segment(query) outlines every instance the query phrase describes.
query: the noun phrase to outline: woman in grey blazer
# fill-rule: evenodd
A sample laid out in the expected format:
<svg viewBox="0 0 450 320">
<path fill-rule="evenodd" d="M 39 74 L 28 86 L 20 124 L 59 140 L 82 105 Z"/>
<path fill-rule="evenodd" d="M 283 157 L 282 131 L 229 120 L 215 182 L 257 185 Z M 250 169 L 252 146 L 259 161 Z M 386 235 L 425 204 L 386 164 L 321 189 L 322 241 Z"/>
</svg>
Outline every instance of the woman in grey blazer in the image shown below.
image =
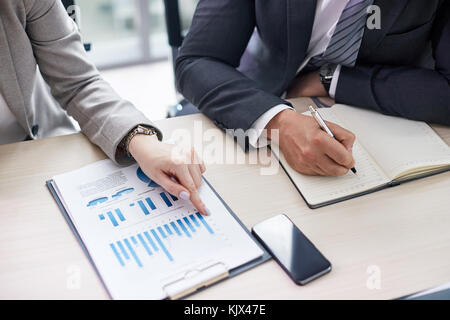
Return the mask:
<svg viewBox="0 0 450 320">
<path fill-rule="evenodd" d="M 208 210 L 199 198 L 197 190 L 201 183 L 201 176 L 206 168 L 193 151 L 186 152 L 186 161 L 174 161 L 172 146 L 160 142 L 162 135 L 160 130 L 129 102 L 120 98 L 100 76 L 95 66 L 88 61 L 76 25 L 68 16 L 60 0 L 1 0 L 0 5 L 0 143 L 8 143 L 22 140 L 26 137 L 34 139 L 69 132 L 74 128 L 68 114 L 77 120 L 84 134 L 118 164 L 129 164 L 135 159 L 140 165 L 144 172 L 172 194 L 191 201 L 201 213 L 208 214 Z M 50 88 L 52 97 L 47 94 L 42 78 Z"/>
</svg>

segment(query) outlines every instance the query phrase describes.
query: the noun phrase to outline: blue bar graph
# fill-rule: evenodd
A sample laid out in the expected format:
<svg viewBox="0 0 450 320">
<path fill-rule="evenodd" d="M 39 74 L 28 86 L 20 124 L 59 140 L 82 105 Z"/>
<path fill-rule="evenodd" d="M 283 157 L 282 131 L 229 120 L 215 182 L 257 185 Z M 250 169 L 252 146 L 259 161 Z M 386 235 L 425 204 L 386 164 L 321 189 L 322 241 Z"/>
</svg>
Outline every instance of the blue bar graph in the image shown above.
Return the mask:
<svg viewBox="0 0 450 320">
<path fill-rule="evenodd" d="M 128 239 L 125 238 L 123 241 L 125 242 L 125 244 L 133 257 L 139 267 L 142 267 L 142 264 L 128 240 Z"/>
<path fill-rule="evenodd" d="M 114 227 L 117 227 L 118 225 L 117 221 L 113 215 L 112 212 L 108 211 L 110 212 L 107 212 L 107 214 L 110 220 Z"/>
<path fill-rule="evenodd" d="M 200 224 L 199 223 L 193 214 L 189 215 L 189 216 L 193 222 L 194 222 L 195 226 L 200 227 Z"/>
<path fill-rule="evenodd" d="M 120 220 L 120 221 L 124 221 L 126 220 L 123 215 L 120 209 L 115 209 L 115 211 Z"/>
<path fill-rule="evenodd" d="M 127 237 L 110 244 L 111 253 L 122 267 L 130 264 L 142 268 L 146 262 L 146 256 L 147 259 L 160 253 L 165 255 L 170 262 L 175 261 L 170 250 L 170 245 L 174 235 L 181 237 L 178 241 L 182 241 L 184 235 L 190 239 L 194 239 L 195 235 L 204 230 L 211 234 L 215 233 L 204 217 L 199 212 L 187 216 L 155 227 Z M 115 217 L 109 212 L 113 218 Z M 120 220 L 120 214 L 116 212 L 119 216 Z"/>
<path fill-rule="evenodd" d="M 130 258 L 123 245 L 120 241 L 117 241 L 117 245 L 118 245 L 122 253 L 126 260 L 129 260 Z"/>
<path fill-rule="evenodd" d="M 148 215 L 150 213 L 147 208 L 141 200 L 139 200 L 138 203 L 141 209 L 144 213 L 146 215 Z"/>
<path fill-rule="evenodd" d="M 209 232 L 210 234 L 214 234 L 214 232 L 204 218 L 201 214 L 197 212 L 196 214 L 199 219 Z"/>
<path fill-rule="evenodd" d="M 157 229 L 163 238 L 167 238 L 167 237 L 164 232 L 162 228 L 160 227 L 162 226 L 158 226 Z"/>
<path fill-rule="evenodd" d="M 114 227 L 115 227 L 119 226 L 119 222 L 112 211 L 108 211 L 106 214 Z M 120 221 L 121 222 L 127 221 L 126 220 L 120 209 L 114 209 L 115 213 Z M 101 221 L 107 220 L 106 219 L 105 214 L 99 214 L 98 216 Z"/>
<path fill-rule="evenodd" d="M 178 228 L 174 222 L 170 222 L 170 224 L 177 234 L 180 236 L 182 235 Z"/>
<path fill-rule="evenodd" d="M 172 204 L 165 193 L 163 192 L 161 192 L 160 195 L 161 197 L 169 208 L 170 206 L 171 208 Z"/>
<path fill-rule="evenodd" d="M 183 219 L 188 226 L 189 228 L 192 232 L 196 232 L 196 231 L 190 222 L 187 218 L 188 217 L 184 217 Z"/>
<path fill-rule="evenodd" d="M 181 228 L 182 230 L 186 235 L 186 237 L 187 235 L 190 239 L 191 235 L 184 225 L 180 219 L 178 219 L 177 222 Z"/>
<path fill-rule="evenodd" d="M 164 245 L 158 236 L 156 232 L 152 229 L 151 232 L 154 237 L 160 246 L 163 251 L 166 255 L 170 261 L 173 261 L 173 259 L 169 252 Z"/>
<path fill-rule="evenodd" d="M 151 250 L 148 246 L 141 234 L 138 234 L 137 236 L 140 241 L 144 247 L 150 257 L 152 255 L 152 251 Z"/>
<path fill-rule="evenodd" d="M 164 224 L 165 229 L 169 235 L 173 235 L 173 232 L 172 231 L 166 223 L 165 226 Z"/>
<path fill-rule="evenodd" d="M 155 210 L 156 208 L 156 206 L 155 205 L 149 197 L 148 197 L 145 199 L 147 203 L 151 209 L 151 210 Z"/>
<path fill-rule="evenodd" d="M 148 241 L 156 252 L 157 251 L 159 250 L 158 248 L 153 241 L 150 236 L 148 232 L 146 231 L 145 230 L 144 234 Z"/>
<path fill-rule="evenodd" d="M 119 253 L 116 248 L 114 244 L 112 243 L 111 242 L 110 246 L 119 262 L 122 266 L 125 266 L 125 264 Z"/>
</svg>

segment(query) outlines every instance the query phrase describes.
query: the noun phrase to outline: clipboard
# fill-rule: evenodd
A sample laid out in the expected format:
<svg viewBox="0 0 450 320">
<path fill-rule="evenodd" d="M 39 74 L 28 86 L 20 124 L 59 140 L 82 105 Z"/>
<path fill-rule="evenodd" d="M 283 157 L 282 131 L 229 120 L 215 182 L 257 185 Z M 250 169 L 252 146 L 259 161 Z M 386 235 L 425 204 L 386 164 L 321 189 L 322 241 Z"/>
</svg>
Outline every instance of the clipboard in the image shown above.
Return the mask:
<svg viewBox="0 0 450 320">
<path fill-rule="evenodd" d="M 204 290 L 220 282 L 233 277 L 261 264 L 271 259 L 271 256 L 261 243 L 256 240 L 256 239 L 232 210 L 224 201 L 208 181 L 204 177 L 203 180 L 211 189 L 215 195 L 225 207 L 228 212 L 238 223 L 242 227 L 246 233 L 262 251 L 263 255 L 251 261 L 236 268 L 228 270 L 222 262 L 218 261 L 212 261 L 197 266 L 195 270 L 191 270 L 182 274 L 174 275 L 168 279 L 163 288 L 167 296 L 166 300 L 174 300 L 187 297 L 193 294 Z M 57 193 L 53 184 L 54 180 L 47 180 L 46 185 L 69 226 L 74 234 L 101 281 L 110 298 L 113 299 L 102 277 L 89 252 Z"/>
</svg>

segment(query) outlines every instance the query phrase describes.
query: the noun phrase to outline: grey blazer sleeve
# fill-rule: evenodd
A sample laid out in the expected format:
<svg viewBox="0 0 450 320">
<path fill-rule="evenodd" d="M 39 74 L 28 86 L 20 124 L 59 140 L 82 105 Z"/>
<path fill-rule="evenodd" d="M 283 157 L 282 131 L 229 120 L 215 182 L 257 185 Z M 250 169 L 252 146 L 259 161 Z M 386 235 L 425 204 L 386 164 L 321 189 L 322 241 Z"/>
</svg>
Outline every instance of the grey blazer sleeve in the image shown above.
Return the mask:
<svg viewBox="0 0 450 320">
<path fill-rule="evenodd" d="M 342 68 L 337 87 L 336 96 L 336 102 L 359 106 L 378 111 L 382 113 L 399 116 L 410 119 L 450 125 L 450 1 L 444 1 L 438 11 L 431 34 L 433 54 L 436 62 L 435 70 L 405 66 L 372 65 L 360 66 L 353 68 Z M 414 42 L 414 37 L 409 40 Z"/>
<path fill-rule="evenodd" d="M 108 84 L 100 76 L 94 65 L 89 62 L 85 53 L 79 33 L 75 24 L 68 16 L 59 0 L 24 0 L 26 11 L 26 31 L 29 37 L 35 57 L 41 73 L 51 89 L 51 93 L 59 103 L 74 119 L 78 121 L 82 130 L 92 142 L 96 144 L 106 153 L 108 157 L 120 164 L 127 164 L 132 161 L 127 157 L 119 157 L 117 151 L 118 145 L 129 131 L 139 124 L 155 127 L 150 121 L 129 102 L 120 98 Z M 158 129 L 159 139 L 163 137 Z"/>
<path fill-rule="evenodd" d="M 255 0 L 200 0 L 196 10 L 192 25 L 180 51 L 176 64 L 176 76 L 178 88 L 182 94 L 220 127 L 224 129 L 249 129 L 258 118 L 272 107 L 281 104 L 288 104 L 284 100 L 259 88 L 257 83 L 247 77 L 236 69 L 245 50 L 256 25 L 255 18 Z"/>
</svg>

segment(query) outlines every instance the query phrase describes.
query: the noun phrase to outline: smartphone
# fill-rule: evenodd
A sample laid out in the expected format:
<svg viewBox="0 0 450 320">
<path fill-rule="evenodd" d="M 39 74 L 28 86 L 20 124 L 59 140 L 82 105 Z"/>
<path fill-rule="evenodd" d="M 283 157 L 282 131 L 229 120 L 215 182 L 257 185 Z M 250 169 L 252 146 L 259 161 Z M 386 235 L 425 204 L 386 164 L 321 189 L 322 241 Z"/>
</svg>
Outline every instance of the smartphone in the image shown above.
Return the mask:
<svg viewBox="0 0 450 320">
<path fill-rule="evenodd" d="M 287 273 L 296 284 L 304 285 L 317 278 L 331 271 L 331 264 L 315 246 L 295 225 L 286 215 L 279 215 L 262 222 L 256 225 L 252 228 L 252 233 L 264 246 Z"/>
</svg>

